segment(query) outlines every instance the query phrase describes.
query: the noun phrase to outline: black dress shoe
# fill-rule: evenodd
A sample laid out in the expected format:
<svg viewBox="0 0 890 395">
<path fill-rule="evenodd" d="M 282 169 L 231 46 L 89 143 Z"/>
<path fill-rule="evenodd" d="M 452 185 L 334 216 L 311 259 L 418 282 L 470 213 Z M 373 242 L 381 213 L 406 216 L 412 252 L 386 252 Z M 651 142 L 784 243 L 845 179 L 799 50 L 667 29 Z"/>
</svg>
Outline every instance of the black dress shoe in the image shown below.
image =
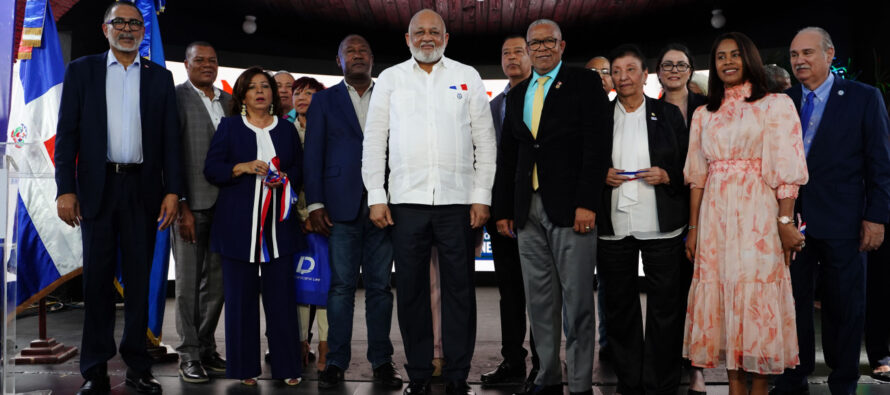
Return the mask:
<svg viewBox="0 0 890 395">
<path fill-rule="evenodd" d="M 475 395 L 475 393 L 465 380 L 456 382 L 450 381 L 446 383 L 445 392 L 448 395 Z"/>
<path fill-rule="evenodd" d="M 480 380 L 484 386 L 512 385 L 521 384 L 526 379 L 525 364 L 511 363 L 505 360 L 506 361 L 501 362 L 495 370 L 482 374 Z"/>
<path fill-rule="evenodd" d="M 532 386 L 531 388 L 527 388 L 522 392 L 514 394 L 516 395 L 563 395 L 563 388 L 561 384 L 555 384 L 557 385 L 541 386 Z"/>
<path fill-rule="evenodd" d="M 375 384 L 386 388 L 396 390 L 401 388 L 403 384 L 403 379 L 396 369 L 392 361 L 379 366 L 373 370 L 373 380 Z"/>
<path fill-rule="evenodd" d="M 220 373 L 226 373 L 226 362 L 218 353 L 214 353 L 210 356 L 201 359 L 201 363 L 204 368 L 207 372 Z"/>
<path fill-rule="evenodd" d="M 138 393 L 147 394 L 162 394 L 162 388 L 160 384 L 153 376 L 150 370 L 147 370 L 143 372 L 138 372 L 128 369 L 126 373 L 126 378 L 125 382 L 127 386 L 133 387 Z"/>
<path fill-rule="evenodd" d="M 106 394 L 110 393 L 110 381 L 108 376 L 101 376 L 103 377 L 89 379 L 85 381 L 77 393 L 79 395 L 89 395 Z"/>
<path fill-rule="evenodd" d="M 777 389 L 779 388 L 774 387 L 769 390 L 769 395 L 809 395 L 809 391 L 808 386 L 803 386 L 798 389 L 789 391 L 783 390 Z"/>
<path fill-rule="evenodd" d="M 408 385 L 403 392 L 404 395 L 425 395 L 429 393 L 429 382 L 425 380 L 411 380 Z"/>
<path fill-rule="evenodd" d="M 340 368 L 335 365 L 328 365 L 325 370 L 320 373 L 318 377 L 318 388 L 323 389 L 327 389 L 335 387 L 339 385 L 343 381 L 344 377 L 344 371 Z"/>
<path fill-rule="evenodd" d="M 209 378 L 200 361 L 193 360 L 189 361 L 181 362 L 179 366 L 179 375 L 182 380 L 189 383 L 205 383 L 209 381 Z"/>
</svg>

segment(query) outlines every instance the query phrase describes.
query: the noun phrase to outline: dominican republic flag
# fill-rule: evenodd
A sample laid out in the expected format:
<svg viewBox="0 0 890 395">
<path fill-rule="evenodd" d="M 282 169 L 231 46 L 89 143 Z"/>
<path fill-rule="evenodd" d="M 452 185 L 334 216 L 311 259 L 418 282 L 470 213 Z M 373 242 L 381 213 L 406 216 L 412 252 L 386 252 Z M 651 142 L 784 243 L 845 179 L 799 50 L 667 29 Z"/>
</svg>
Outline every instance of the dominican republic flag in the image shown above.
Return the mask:
<svg viewBox="0 0 890 395">
<path fill-rule="evenodd" d="M 171 236 L 170 227 L 165 230 L 157 232 L 150 275 L 149 292 L 149 305 L 147 336 L 149 341 L 156 346 L 160 345 L 165 307 L 167 287 L 167 281 L 171 251 Z M 166 68 L 165 60 L 157 16 L 158 12 L 163 12 L 166 0 L 137 0 L 133 2 L 142 13 L 145 24 L 145 35 L 139 49 L 141 56 Z M 124 285 L 118 269 L 117 279 L 118 291 L 122 294 Z"/>
<path fill-rule="evenodd" d="M 11 261 L 15 266 L 15 292 L 17 311 L 21 311 L 50 292 L 65 281 L 80 274 L 82 269 L 82 245 L 80 229 L 70 227 L 58 218 L 55 201 L 56 191 L 53 160 L 55 135 L 65 68 L 52 12 L 46 0 L 27 0 L 25 15 L 25 33 L 22 38 L 24 53 L 20 51 L 20 61 L 14 65 L 9 128 L 7 132 L 7 154 L 10 159 L 9 175 L 10 190 L 18 190 L 15 207 L 15 220 L 11 222 L 12 230 L 6 233 L 14 236 L 15 248 L 8 253 L 16 255 Z"/>
</svg>

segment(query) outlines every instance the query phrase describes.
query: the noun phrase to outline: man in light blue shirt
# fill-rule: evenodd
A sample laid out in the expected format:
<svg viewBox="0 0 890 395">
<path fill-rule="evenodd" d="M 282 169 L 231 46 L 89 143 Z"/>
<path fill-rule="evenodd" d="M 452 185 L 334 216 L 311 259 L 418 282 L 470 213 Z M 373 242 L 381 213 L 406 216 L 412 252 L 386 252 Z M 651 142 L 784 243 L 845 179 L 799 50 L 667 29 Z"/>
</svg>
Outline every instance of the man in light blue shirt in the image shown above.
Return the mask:
<svg viewBox="0 0 890 395">
<path fill-rule="evenodd" d="M 142 136 L 140 106 L 140 74 L 141 60 L 138 55 L 129 66 L 119 61 L 116 54 L 110 50 L 107 54 L 106 87 L 107 126 L 107 158 L 108 162 L 116 163 L 137 164 L 142 163 Z"/>
</svg>

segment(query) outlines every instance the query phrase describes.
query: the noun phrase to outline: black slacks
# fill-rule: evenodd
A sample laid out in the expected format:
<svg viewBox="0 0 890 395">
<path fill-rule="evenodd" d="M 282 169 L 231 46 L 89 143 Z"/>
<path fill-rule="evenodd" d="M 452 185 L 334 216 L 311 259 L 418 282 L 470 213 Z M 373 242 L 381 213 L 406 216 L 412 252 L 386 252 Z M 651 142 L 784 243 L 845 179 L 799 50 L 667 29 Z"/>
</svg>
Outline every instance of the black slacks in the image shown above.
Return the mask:
<svg viewBox="0 0 890 395">
<path fill-rule="evenodd" d="M 890 365 L 890 347 L 887 346 L 890 339 L 890 304 L 887 300 L 887 288 L 890 283 L 890 242 L 885 241 L 878 250 L 868 253 L 866 288 L 865 346 L 869 362 L 872 368 L 882 365 Z"/>
<path fill-rule="evenodd" d="M 116 346 L 114 338 L 115 316 L 115 291 L 114 282 L 119 253 L 124 292 L 124 328 L 119 350 L 128 367 L 138 372 L 149 370 L 153 361 L 146 349 L 146 336 L 148 316 L 148 288 L 156 230 L 155 215 L 147 212 L 140 193 L 139 172 L 120 174 L 107 171 L 102 198 L 102 207 L 97 217 L 82 220 L 84 320 L 80 362 L 81 373 L 86 378 L 102 377 L 107 371 L 106 362 L 116 354 Z"/>
<path fill-rule="evenodd" d="M 390 206 L 394 224 L 391 233 L 396 273 L 397 299 L 397 313 L 407 361 L 405 367 L 410 380 L 427 380 L 432 376 L 433 342 L 432 319 L 430 300 L 430 261 L 431 247 L 436 246 L 438 253 L 441 290 L 442 339 L 445 363 L 443 377 L 451 381 L 467 380 L 474 349 L 476 330 L 476 304 L 473 280 L 474 268 L 474 232 L 470 227 L 469 205 L 432 206 L 409 204 L 395 204 Z"/>
<path fill-rule="evenodd" d="M 599 273 L 609 285 L 605 288 L 604 309 L 608 343 L 612 353 L 618 382 L 617 391 L 624 395 L 639 394 L 676 394 L 680 379 L 681 371 L 677 352 L 682 341 L 677 335 L 679 326 L 683 324 L 684 312 L 678 309 L 679 288 L 685 283 L 681 280 L 683 252 L 682 236 L 666 239 L 638 240 L 630 235 L 620 240 L 599 240 L 598 257 Z M 638 258 L 641 254 L 648 288 L 646 302 L 646 325 L 644 337 L 638 282 Z"/>
<path fill-rule="evenodd" d="M 496 221 L 492 219 L 485 225 L 490 237 L 495 274 L 500 298 L 499 305 L 502 339 L 501 353 L 505 361 L 515 364 L 519 363 L 523 364 L 528 353 L 524 347 L 524 341 L 526 334 L 526 303 L 517 239 L 504 236 L 497 232 Z M 533 367 L 537 367 L 539 363 L 534 344 L 534 338 L 530 335 L 530 344 Z"/>
</svg>

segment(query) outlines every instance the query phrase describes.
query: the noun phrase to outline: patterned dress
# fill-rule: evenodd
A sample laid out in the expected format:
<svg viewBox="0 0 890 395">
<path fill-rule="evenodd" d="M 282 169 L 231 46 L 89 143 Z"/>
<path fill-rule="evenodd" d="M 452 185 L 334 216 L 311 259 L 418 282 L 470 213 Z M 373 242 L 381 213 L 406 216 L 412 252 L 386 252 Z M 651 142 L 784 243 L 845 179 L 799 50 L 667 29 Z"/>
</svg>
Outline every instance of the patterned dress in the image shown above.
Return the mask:
<svg viewBox="0 0 890 395">
<path fill-rule="evenodd" d="M 704 188 L 698 223 L 698 237 L 693 279 L 689 294 L 684 336 L 683 355 L 697 367 L 714 368 L 725 358 L 726 368 L 764 374 L 778 374 L 799 364 L 794 305 L 789 271 L 785 264 L 777 225 L 778 199 L 796 198 L 799 186 L 807 182 L 808 176 L 802 141 L 799 118 L 792 100 L 785 95 L 770 94 L 751 104 L 744 100 L 750 96 L 751 86 L 747 83 L 727 89 L 719 111 L 709 112 L 704 105 L 695 111 L 690 130 L 690 142 L 684 172 L 686 182 L 693 188 Z"/>
</svg>

